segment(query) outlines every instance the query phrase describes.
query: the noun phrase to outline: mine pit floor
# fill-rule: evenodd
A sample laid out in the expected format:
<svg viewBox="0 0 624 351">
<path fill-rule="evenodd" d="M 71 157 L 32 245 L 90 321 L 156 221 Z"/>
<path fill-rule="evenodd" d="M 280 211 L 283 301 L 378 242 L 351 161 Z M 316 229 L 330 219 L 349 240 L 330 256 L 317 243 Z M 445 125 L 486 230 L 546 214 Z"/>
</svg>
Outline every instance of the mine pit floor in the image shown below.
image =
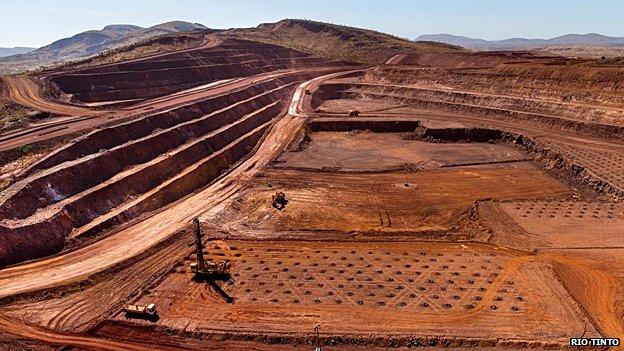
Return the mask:
<svg viewBox="0 0 624 351">
<path fill-rule="evenodd" d="M 216 221 L 221 224 L 222 229 L 248 236 L 280 237 L 287 233 L 306 232 L 336 232 L 365 234 L 369 237 L 383 237 L 390 238 L 395 234 L 401 233 L 415 238 L 442 239 L 450 240 L 457 239 L 447 232 L 465 217 L 475 201 L 485 199 L 499 200 L 552 198 L 561 199 L 571 198 L 576 192 L 559 181 L 549 177 L 528 161 L 474 166 L 443 168 L 433 170 L 409 172 L 404 171 L 377 173 L 335 173 L 282 169 L 268 169 L 250 182 L 233 203 Z M 271 198 L 278 191 L 283 191 L 289 201 L 284 210 L 276 211 L 271 205 Z"/>
<path fill-rule="evenodd" d="M 345 133 L 337 132 L 318 132 L 310 134 L 311 141 L 301 150 L 293 151 L 285 153 L 274 167 L 293 169 L 309 169 L 330 170 L 336 172 L 379 171 L 404 168 L 413 169 L 431 169 L 442 167 L 523 161 L 529 160 L 528 156 L 513 147 L 502 144 L 474 143 L 433 143 L 415 140 L 408 140 L 409 133 L 374 133 L 367 131 L 353 131 Z"/>
<path fill-rule="evenodd" d="M 369 336 L 382 333 L 427 336 L 487 339 L 493 336 L 513 339 L 550 342 L 566 341 L 569 335 L 598 335 L 591 323 L 558 281 L 551 266 L 538 261 L 533 255 L 489 245 L 465 243 L 392 242 L 235 241 L 215 241 L 204 250 L 209 260 L 227 260 L 231 262 L 231 280 L 214 283 L 234 300 L 233 304 L 226 303 L 209 284 L 194 282 L 186 267 L 195 259 L 192 254 L 160 283 L 138 298 L 137 304 L 157 303 L 161 317 L 154 325 L 159 328 L 196 333 L 216 331 L 278 333 L 307 333 L 320 323 L 325 334 Z M 125 323 L 132 322 L 118 313 L 112 320 Z M 151 325 L 139 320 L 138 325 Z"/>
</svg>

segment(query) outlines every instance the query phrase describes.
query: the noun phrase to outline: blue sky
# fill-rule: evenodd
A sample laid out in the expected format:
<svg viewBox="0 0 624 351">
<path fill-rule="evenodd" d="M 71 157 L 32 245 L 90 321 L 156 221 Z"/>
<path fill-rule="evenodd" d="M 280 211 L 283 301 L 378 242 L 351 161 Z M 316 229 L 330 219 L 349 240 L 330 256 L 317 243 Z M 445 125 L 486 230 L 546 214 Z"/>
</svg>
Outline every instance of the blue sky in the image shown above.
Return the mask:
<svg viewBox="0 0 624 351">
<path fill-rule="evenodd" d="M 413 39 L 422 33 L 449 33 L 489 39 L 501 39 L 511 37 L 551 37 L 563 34 L 596 32 L 607 35 L 624 36 L 624 1 L 618 0 L 540 0 L 376 0 L 259 0 L 255 1 L 239 0 L 202 1 L 198 0 L 83 0 L 79 1 L 59 0 L 0 0 L 0 47 L 25 46 L 42 46 L 58 39 L 91 29 L 99 29 L 108 24 L 132 24 L 147 26 L 171 20 L 182 20 L 201 23 L 212 28 L 248 27 L 285 18 L 304 18 L 374 29 Z"/>
</svg>

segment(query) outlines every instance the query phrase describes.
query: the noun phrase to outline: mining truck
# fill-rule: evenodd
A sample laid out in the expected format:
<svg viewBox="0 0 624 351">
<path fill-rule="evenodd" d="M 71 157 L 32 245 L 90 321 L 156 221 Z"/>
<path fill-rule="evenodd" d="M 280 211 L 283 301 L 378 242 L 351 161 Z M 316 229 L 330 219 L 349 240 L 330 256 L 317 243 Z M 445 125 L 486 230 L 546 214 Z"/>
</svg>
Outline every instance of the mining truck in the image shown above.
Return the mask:
<svg viewBox="0 0 624 351">
<path fill-rule="evenodd" d="M 227 261 L 215 262 L 206 262 L 203 255 L 203 250 L 202 237 L 199 219 L 195 217 L 194 221 L 195 225 L 195 241 L 197 261 L 198 262 L 190 264 L 190 271 L 199 279 L 213 279 L 223 277 L 227 275 L 228 264 Z"/>
<path fill-rule="evenodd" d="M 354 109 L 350 110 L 348 115 L 351 117 L 355 117 L 359 116 L 359 111 L 357 109 Z"/>
<path fill-rule="evenodd" d="M 151 303 L 146 306 L 134 304 L 129 304 L 124 307 L 124 311 L 127 316 L 148 319 L 154 318 L 156 315 L 156 305 L 153 303 Z"/>
</svg>

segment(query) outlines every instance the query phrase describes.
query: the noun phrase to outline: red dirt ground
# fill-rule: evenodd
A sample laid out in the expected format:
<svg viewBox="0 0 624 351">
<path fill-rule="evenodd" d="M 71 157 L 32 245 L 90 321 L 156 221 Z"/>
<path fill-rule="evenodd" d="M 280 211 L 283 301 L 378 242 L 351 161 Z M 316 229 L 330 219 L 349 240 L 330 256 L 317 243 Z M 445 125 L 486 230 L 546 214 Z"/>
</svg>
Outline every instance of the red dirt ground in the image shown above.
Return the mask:
<svg viewBox="0 0 624 351">
<path fill-rule="evenodd" d="M 207 257 L 217 260 L 228 259 L 232 264 L 232 279 L 220 287 L 235 301 L 228 305 L 209 285 L 193 282 L 186 271 L 187 261 L 172 274 L 141 297 L 139 303 L 154 302 L 161 306 L 163 317 L 157 322 L 158 326 L 193 333 L 228 330 L 250 333 L 298 333 L 304 335 L 317 324 L 322 324 L 324 335 L 366 338 L 386 334 L 425 338 L 434 336 L 447 338 L 484 339 L 505 336 L 520 342 L 533 341 L 566 343 L 570 334 L 598 335 L 591 324 L 563 287 L 552 282 L 557 280 L 551 267 L 533 262 L 519 263 L 527 258 L 520 253 L 484 245 L 411 242 L 377 242 L 345 243 L 289 241 L 219 242 L 208 247 Z M 515 327 L 521 320 L 524 327 L 521 332 Z M 127 320 L 122 315 L 116 315 L 115 320 Z M 446 323 L 453 323 L 453 331 L 447 329 Z"/>
<path fill-rule="evenodd" d="M 320 325 L 322 350 L 440 349 L 567 349 L 569 337 L 624 337 L 624 259 L 621 242 L 624 227 L 624 132 L 623 68 L 591 66 L 588 62 L 516 52 L 472 53 L 457 51 L 390 53 L 379 67 L 350 67 L 286 47 L 228 38 L 181 51 L 97 66 L 64 69 L 2 80 L 2 97 L 62 116 L 0 136 L 3 165 L 10 163 L 8 181 L 0 196 L 0 349 L 127 350 L 311 350 L 314 326 Z M 228 260 L 230 279 L 211 283 L 194 281 L 187 267 L 196 260 L 190 223 L 195 216 L 201 220 L 208 260 Z M 126 318 L 121 309 L 129 303 L 156 303 L 160 318 L 154 321 Z M 288 201 L 281 211 L 270 204 L 276 192 L 283 191 Z M 360 116 L 347 116 L 355 108 Z"/>
</svg>

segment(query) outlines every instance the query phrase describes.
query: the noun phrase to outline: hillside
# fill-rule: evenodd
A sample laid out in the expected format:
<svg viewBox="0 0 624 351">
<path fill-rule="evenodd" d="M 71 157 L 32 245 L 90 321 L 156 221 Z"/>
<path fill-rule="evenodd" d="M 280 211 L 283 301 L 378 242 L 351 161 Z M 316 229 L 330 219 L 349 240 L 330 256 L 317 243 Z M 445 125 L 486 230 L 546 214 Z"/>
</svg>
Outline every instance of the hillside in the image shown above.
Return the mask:
<svg viewBox="0 0 624 351">
<path fill-rule="evenodd" d="M 36 50 L 36 48 L 24 47 L 18 47 L 8 48 L 0 47 L 0 57 L 5 57 L 15 55 L 23 54 Z"/>
<path fill-rule="evenodd" d="M 548 39 L 540 39 L 512 38 L 508 39 L 491 41 L 447 34 L 428 34 L 419 36 L 416 41 L 431 41 L 445 43 L 473 49 L 486 50 L 512 49 L 533 48 L 552 46 L 561 46 L 584 45 L 599 46 L 610 45 L 617 46 L 624 45 L 624 37 L 611 37 L 595 33 L 590 33 L 586 34 L 568 34 Z"/>
<path fill-rule="evenodd" d="M 410 52 L 437 52 L 456 51 L 461 49 L 447 44 L 424 42 L 415 42 L 376 31 L 313 21 L 293 19 L 288 19 L 273 23 L 266 23 L 254 28 L 229 30 L 222 34 L 252 40 L 284 46 L 318 56 L 340 61 L 350 61 L 369 64 L 376 64 L 384 61 L 394 54 Z"/>
<path fill-rule="evenodd" d="M 53 70 L 68 68 L 76 68 L 87 67 L 104 64 L 115 63 L 129 60 L 138 59 L 160 54 L 188 49 L 199 46 L 206 41 L 210 33 L 218 32 L 218 30 L 206 29 L 206 30 L 178 33 L 171 33 L 156 36 L 127 45 L 104 51 L 96 55 L 83 59 L 70 61 L 64 64 L 56 65 L 50 68 Z"/>
<path fill-rule="evenodd" d="M 0 73 L 4 74 L 13 73 L 40 67 L 88 57 L 116 48 L 126 46 L 162 35 L 208 29 L 202 25 L 179 21 L 173 21 L 146 28 L 132 25 L 109 25 L 100 30 L 92 30 L 77 34 L 69 38 L 64 38 L 36 50 L 23 54 L 0 59 Z"/>
<path fill-rule="evenodd" d="M 82 67 L 119 62 L 193 47 L 201 44 L 209 34 L 224 40 L 231 38 L 243 39 L 283 46 L 332 60 L 374 64 L 383 62 L 393 55 L 399 53 L 425 53 L 462 52 L 461 48 L 447 44 L 430 42 L 416 42 L 383 33 L 365 29 L 305 20 L 292 20 L 288 19 L 273 23 L 266 23 L 253 28 L 246 28 L 223 30 L 206 29 L 199 31 L 180 33 L 171 33 L 142 40 L 138 40 L 133 43 L 102 52 L 89 58 L 68 63 L 65 68 L 70 67 Z"/>
</svg>

